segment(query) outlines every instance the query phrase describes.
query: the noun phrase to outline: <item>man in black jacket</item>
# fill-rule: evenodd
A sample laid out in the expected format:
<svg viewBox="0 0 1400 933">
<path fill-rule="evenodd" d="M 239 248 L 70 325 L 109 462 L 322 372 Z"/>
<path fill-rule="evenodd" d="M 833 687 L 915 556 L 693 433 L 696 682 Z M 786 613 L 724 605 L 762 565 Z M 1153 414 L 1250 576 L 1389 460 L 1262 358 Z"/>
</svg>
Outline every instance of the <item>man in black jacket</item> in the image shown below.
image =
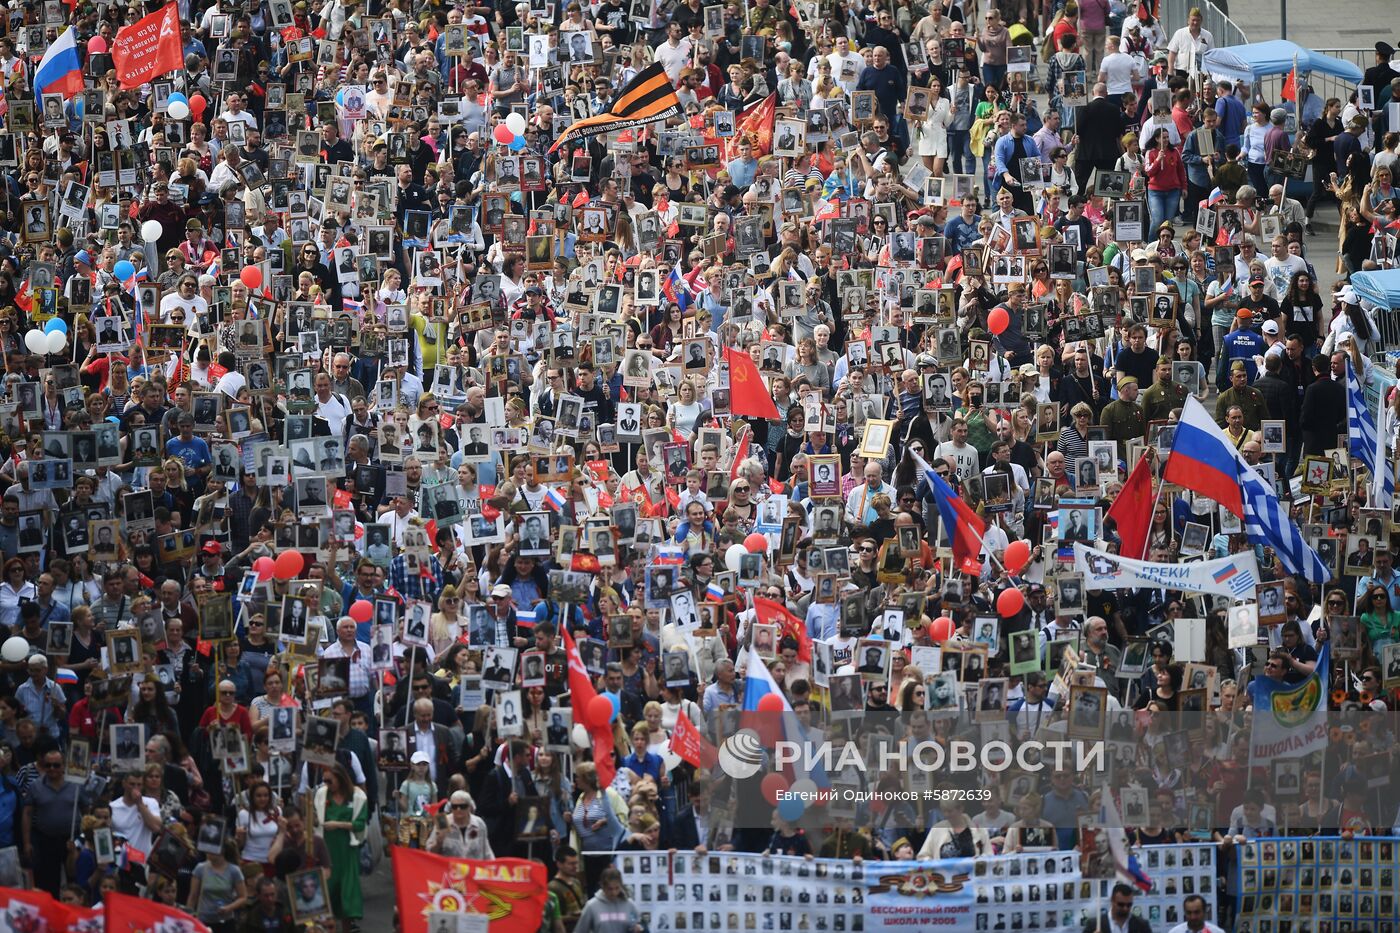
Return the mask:
<svg viewBox="0 0 1400 933">
<path fill-rule="evenodd" d="M 1255 382 L 1254 387 L 1263 397 L 1270 419 L 1285 421 L 1285 438 L 1289 448 L 1293 447 L 1292 441 L 1298 430 L 1299 403 L 1297 392 L 1291 383 L 1282 376 L 1283 354 L 1267 354 L 1264 359 L 1264 374 Z M 1291 470 L 1287 469 L 1290 459 L 1285 455 L 1279 462 L 1279 476 L 1291 476 Z"/>
<path fill-rule="evenodd" d="M 666 847 L 680 851 L 692 850 L 707 843 L 708 827 L 711 819 L 710 810 L 710 788 L 708 778 L 698 777 L 689 786 L 689 804 L 678 812 L 671 826 L 671 837 Z"/>
<path fill-rule="evenodd" d="M 1345 432 L 1346 404 L 1344 384 L 1332 377 L 1344 370 L 1343 353 L 1333 353 L 1331 360 L 1320 354 L 1313 359 L 1314 381 L 1305 391 L 1299 417 L 1299 427 L 1302 435 L 1304 455 L 1321 456 L 1326 450 L 1335 446 L 1338 435 Z"/>
<path fill-rule="evenodd" d="M 479 811 L 487 823 L 489 837 L 493 850 L 498 857 L 517 855 L 522 847 L 515 842 L 516 806 L 520 797 L 536 795 L 536 789 L 528 767 L 529 744 L 519 739 L 511 739 L 509 746 L 509 759 L 493 768 L 483 783 Z"/>
<path fill-rule="evenodd" d="M 1126 931 L 1126 933 L 1152 933 L 1151 925 L 1141 917 L 1132 915 L 1132 911 L 1135 894 L 1133 887 L 1124 883 L 1116 883 L 1112 890 L 1109 912 L 1102 914 L 1095 920 L 1087 920 L 1084 927 L 1085 933 L 1110 933 L 1110 931 Z"/>
<path fill-rule="evenodd" d="M 1125 130 L 1125 116 L 1121 108 L 1107 98 L 1107 86 L 1103 83 L 1096 83 L 1093 88 L 1092 97 L 1078 123 L 1079 144 L 1075 164 L 1076 179 L 1080 192 L 1089 192 L 1089 182 L 1094 170 L 1112 171 L 1121 152 L 1120 141 Z"/>
</svg>

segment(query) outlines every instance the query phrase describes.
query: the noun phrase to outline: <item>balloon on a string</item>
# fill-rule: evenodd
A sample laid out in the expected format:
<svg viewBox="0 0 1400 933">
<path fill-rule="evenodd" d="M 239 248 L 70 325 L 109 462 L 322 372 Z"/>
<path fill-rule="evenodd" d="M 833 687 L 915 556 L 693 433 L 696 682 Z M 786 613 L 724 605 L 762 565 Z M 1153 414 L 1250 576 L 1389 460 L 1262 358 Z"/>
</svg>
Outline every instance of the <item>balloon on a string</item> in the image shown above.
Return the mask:
<svg viewBox="0 0 1400 933">
<path fill-rule="evenodd" d="M 189 100 L 182 92 L 171 92 L 167 97 L 167 106 L 171 103 L 180 103 L 188 105 Z"/>
<path fill-rule="evenodd" d="M 200 94 L 194 94 L 189 99 L 188 105 L 196 120 L 200 120 L 207 107 L 207 100 Z"/>
<path fill-rule="evenodd" d="M 25 345 L 31 352 L 37 355 L 44 355 L 47 351 L 47 336 L 39 329 L 35 328 L 27 332 L 25 336 Z"/>
<path fill-rule="evenodd" d="M 104 37 L 96 35 L 88 40 L 87 47 L 89 54 L 102 54 L 108 52 L 108 44 Z"/>
<path fill-rule="evenodd" d="M 513 152 L 521 152 L 526 146 L 526 141 L 523 136 L 516 136 L 508 145 L 509 150 Z"/>
<path fill-rule="evenodd" d="M 119 283 L 125 284 L 129 280 L 135 275 L 135 266 L 128 260 L 122 260 L 115 263 L 113 268 L 113 272 Z"/>
<path fill-rule="evenodd" d="M 51 333 L 56 331 L 64 333 L 68 333 L 68 326 L 62 318 L 55 317 L 46 323 L 44 327 L 45 333 Z"/>
<path fill-rule="evenodd" d="M 493 137 L 498 144 L 504 145 L 508 145 L 513 142 L 515 135 L 506 124 L 502 123 L 496 125 L 493 131 Z"/>
<path fill-rule="evenodd" d="M 352 619 L 358 623 L 366 623 L 373 617 L 373 604 L 367 600 L 360 599 L 353 602 L 347 613 Z"/>
<path fill-rule="evenodd" d="M 181 101 L 172 101 L 167 104 L 167 115 L 172 119 L 178 121 L 183 121 L 190 115 L 190 111 L 188 103 Z"/>
<path fill-rule="evenodd" d="M 240 273 L 240 281 L 249 289 L 255 291 L 261 287 L 263 283 L 263 275 L 261 270 L 256 266 L 249 266 L 243 268 Z"/>
<path fill-rule="evenodd" d="M 61 353 L 65 348 L 67 343 L 67 333 L 64 331 L 56 331 L 45 333 L 46 350 L 49 355 Z"/>
<path fill-rule="evenodd" d="M 159 221 L 154 219 L 151 219 L 144 222 L 141 227 L 141 235 L 144 242 L 149 243 L 156 243 L 163 234 L 163 227 Z"/>
<path fill-rule="evenodd" d="M 519 136 L 524 133 L 526 126 L 526 121 L 524 116 L 517 112 L 512 112 L 506 117 L 505 124 L 514 136 Z"/>
</svg>

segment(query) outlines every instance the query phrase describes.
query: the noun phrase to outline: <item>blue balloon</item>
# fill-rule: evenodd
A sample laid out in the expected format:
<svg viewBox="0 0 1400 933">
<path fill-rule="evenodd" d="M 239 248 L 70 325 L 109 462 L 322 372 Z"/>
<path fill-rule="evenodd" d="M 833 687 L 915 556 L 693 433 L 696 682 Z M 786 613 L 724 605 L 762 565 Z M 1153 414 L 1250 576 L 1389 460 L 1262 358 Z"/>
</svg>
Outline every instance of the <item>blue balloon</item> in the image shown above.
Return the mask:
<svg viewBox="0 0 1400 933">
<path fill-rule="evenodd" d="M 509 150 L 513 152 L 518 152 L 526 148 L 526 141 L 523 136 L 516 136 L 508 146 Z"/>
<path fill-rule="evenodd" d="M 188 99 L 184 94 L 177 92 L 173 92 L 167 96 L 167 104 L 177 102 L 183 103 L 187 105 L 189 103 Z"/>
<path fill-rule="evenodd" d="M 789 797 L 779 800 L 777 807 L 777 811 L 780 818 L 788 822 L 795 822 L 800 819 L 806 808 L 804 801 L 796 797 Z"/>
<path fill-rule="evenodd" d="M 60 318 L 56 317 L 47 322 L 44 328 L 45 334 L 55 332 L 68 333 L 68 325 Z"/>
<path fill-rule="evenodd" d="M 113 272 L 119 282 L 124 283 L 130 279 L 135 275 L 135 267 L 129 260 L 121 260 L 114 265 Z"/>
<path fill-rule="evenodd" d="M 335 96 L 335 100 L 337 104 L 343 107 L 344 105 L 344 88 L 339 89 Z"/>
<path fill-rule="evenodd" d="M 613 706 L 613 714 L 609 722 L 615 722 L 620 714 L 621 708 L 621 701 L 620 694 L 605 691 L 603 695 L 607 697 Z"/>
</svg>

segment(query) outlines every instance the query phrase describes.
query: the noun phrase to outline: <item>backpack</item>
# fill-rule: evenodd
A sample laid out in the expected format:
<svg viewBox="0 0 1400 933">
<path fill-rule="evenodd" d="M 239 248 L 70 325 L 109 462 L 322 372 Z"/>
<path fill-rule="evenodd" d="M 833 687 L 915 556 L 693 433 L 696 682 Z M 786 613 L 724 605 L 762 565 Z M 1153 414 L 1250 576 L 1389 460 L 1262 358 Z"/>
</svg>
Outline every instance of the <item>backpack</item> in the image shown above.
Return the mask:
<svg viewBox="0 0 1400 933">
<path fill-rule="evenodd" d="M 1057 51 L 1054 29 L 1063 20 L 1063 11 L 1056 13 L 1042 40 L 1039 52 L 1040 60 L 1048 63 Z"/>
</svg>

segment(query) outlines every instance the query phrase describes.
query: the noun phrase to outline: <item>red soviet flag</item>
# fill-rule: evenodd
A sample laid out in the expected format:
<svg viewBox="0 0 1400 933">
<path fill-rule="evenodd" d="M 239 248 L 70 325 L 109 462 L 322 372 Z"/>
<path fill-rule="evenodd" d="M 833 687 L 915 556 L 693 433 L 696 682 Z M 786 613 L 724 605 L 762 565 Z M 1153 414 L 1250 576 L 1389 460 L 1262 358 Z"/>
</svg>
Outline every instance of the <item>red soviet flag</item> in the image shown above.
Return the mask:
<svg viewBox="0 0 1400 933">
<path fill-rule="evenodd" d="M 398 846 L 391 848 L 400 933 L 428 933 L 430 913 L 477 913 L 488 917 L 489 933 L 538 933 L 547 897 L 547 870 L 543 864 L 516 858 L 477 860 L 445 857 L 424 851 Z"/>
<path fill-rule="evenodd" d="M 671 751 L 684 761 L 697 768 L 711 768 L 717 760 L 717 749 L 700 732 L 683 710 L 679 713 L 670 741 Z"/>
<path fill-rule="evenodd" d="M 756 365 L 747 353 L 724 347 L 724 357 L 729 365 L 730 391 L 730 410 L 733 415 L 762 418 L 775 421 L 779 420 L 779 413 L 768 389 Z"/>
<path fill-rule="evenodd" d="M 595 688 L 579 653 L 576 643 L 565 625 L 561 625 L 560 630 L 564 642 L 568 664 L 568 680 L 575 723 L 583 723 L 593 740 L 593 759 L 597 772 L 599 787 L 605 789 L 611 784 L 616 774 L 613 731 L 611 722 L 597 723 L 591 721 L 590 710 L 591 701 L 599 695 Z"/>
<path fill-rule="evenodd" d="M 111 45 L 113 62 L 121 87 L 128 89 L 137 87 L 180 69 L 184 66 L 178 5 L 172 1 L 158 11 L 146 16 L 134 24 L 120 29 Z"/>
<path fill-rule="evenodd" d="M 1106 516 L 1114 520 L 1120 542 L 1119 552 L 1122 556 L 1140 560 L 1146 559 L 1147 547 L 1154 510 L 1153 499 L 1152 466 L 1147 457 L 1143 455 L 1138 461 Z"/>
<path fill-rule="evenodd" d="M 150 900 L 113 892 L 105 896 L 105 921 L 107 933 L 151 933 L 159 929 L 194 931 L 198 933 L 209 933 L 208 927 L 180 909 L 167 907 Z"/>
</svg>

